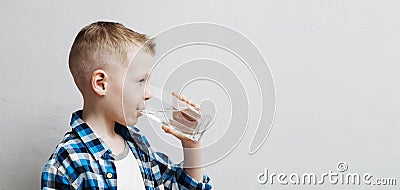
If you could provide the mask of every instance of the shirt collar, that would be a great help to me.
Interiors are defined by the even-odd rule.
[[[89,150],[89,151],[94,157],[97,160],[103,156],[107,152],[111,155],[111,150],[103,140],[97,137],[91,128],[83,121],[82,116],[82,110],[77,110],[79,111],[74,112],[71,119],[70,124],[73,129],[79,136],[82,141],[86,146]],[[142,150],[146,153],[149,154],[148,148],[144,142],[142,137],[140,133],[139,134],[140,130],[133,126],[128,127],[116,122],[114,128],[115,132],[121,135],[125,140],[133,142]]]

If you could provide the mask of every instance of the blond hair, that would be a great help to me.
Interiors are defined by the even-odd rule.
[[[99,21],[89,25],[80,30],[75,39],[71,48],[69,56],[69,68],[76,84],[82,94],[90,83],[91,74],[97,69],[104,69],[113,64],[124,64],[128,58],[129,51],[136,47],[137,48],[143,46],[142,50],[154,56],[155,50],[155,44],[147,35],[136,32],[119,23]]]

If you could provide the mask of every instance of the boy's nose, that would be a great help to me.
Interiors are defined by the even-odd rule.
[[[144,100],[148,100],[152,98],[151,92],[147,89],[145,92]]]

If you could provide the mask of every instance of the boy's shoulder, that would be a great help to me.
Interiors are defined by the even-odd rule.
[[[91,175],[98,173],[99,169],[96,164],[96,161],[94,157],[81,138],[74,130],[70,130],[72,131],[66,133],[60,143],[56,147],[54,151],[45,165],[42,172],[42,187],[45,186],[53,187],[55,185],[63,185],[68,184],[72,185],[76,190],[81,185],[83,180],[88,177],[88,175],[92,177],[97,175]],[[90,179],[95,180],[95,177]]]
[[[46,164],[56,168],[62,167],[66,164],[81,163],[80,160],[94,160],[85,145],[77,134],[72,130],[66,133],[61,141],[56,147],[54,151],[51,155],[49,159]]]

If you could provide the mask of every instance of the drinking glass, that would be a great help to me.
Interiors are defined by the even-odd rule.
[[[152,95],[151,99],[146,101],[146,109],[140,110],[140,113],[155,121],[168,127],[178,132],[192,140],[196,142],[200,140],[205,131],[210,127],[211,121],[211,116],[207,113],[200,109],[202,108],[195,107],[190,104],[180,95],[176,93],[172,93],[168,92],[153,84],[150,84],[148,87]]]

